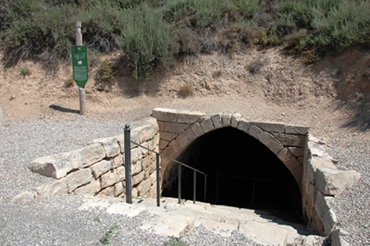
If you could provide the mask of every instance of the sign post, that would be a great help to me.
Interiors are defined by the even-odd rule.
[[[85,89],[84,87],[88,80],[88,73],[87,54],[87,50],[86,46],[82,46],[81,21],[77,21],[75,25],[76,29],[76,46],[72,46],[72,58],[73,74],[73,78],[76,83],[79,87],[79,92],[80,114],[84,116],[86,112],[85,103]]]

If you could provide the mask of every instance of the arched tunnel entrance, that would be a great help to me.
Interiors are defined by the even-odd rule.
[[[298,223],[303,223],[302,217],[301,192],[294,178],[282,162],[265,146],[257,140],[246,133],[237,129],[230,127],[226,127],[209,132],[195,140],[190,144],[178,155],[176,159],[189,165],[213,177],[207,179],[207,197],[204,201],[204,179],[203,175],[197,175],[197,195],[196,200],[222,205],[263,210],[267,210],[274,214],[279,216],[284,219]],[[193,171],[183,167],[182,176],[182,198],[191,200],[193,197]],[[162,195],[167,196],[177,197],[177,178],[173,182],[164,187]]]

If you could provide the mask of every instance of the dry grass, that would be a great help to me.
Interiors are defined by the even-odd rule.
[[[179,89],[179,92],[178,92],[180,96],[185,97],[190,96],[194,94],[194,90],[192,85],[188,84],[184,84],[186,85],[182,85]]]

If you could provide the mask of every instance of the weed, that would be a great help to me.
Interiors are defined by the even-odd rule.
[[[182,85],[179,89],[179,92],[178,92],[180,96],[185,97],[190,96],[194,94],[194,90],[192,86],[193,85],[188,84],[184,84],[186,85]]]
[[[257,59],[250,63],[248,67],[247,66],[248,71],[252,74],[258,73],[262,67],[263,66],[263,62],[261,58],[262,57],[258,57]]]
[[[72,87],[74,85],[74,81],[73,78],[69,78],[65,79],[64,83],[66,87]]]
[[[20,74],[25,77],[26,76],[30,76],[32,73],[31,69],[26,66],[24,68],[23,66],[20,70]]]
[[[166,242],[165,241],[164,246],[186,246],[189,244],[187,244],[180,239],[172,237],[171,238],[168,242]]]
[[[115,226],[110,227],[108,231],[99,239],[99,242],[105,245],[110,244],[109,239],[114,236],[117,236],[118,234],[119,233],[114,231],[119,229],[119,226],[117,225],[113,225]]]
[[[95,217],[94,216],[93,221],[100,222],[100,218],[99,217]]]
[[[218,77],[222,76],[223,72],[223,70],[216,70],[218,71],[214,71],[212,75],[214,77]]]
[[[98,74],[98,80],[102,81],[103,82],[111,83],[111,84],[115,83],[117,77],[119,73],[118,74],[118,70],[114,62],[110,61],[107,59],[102,62],[101,63],[98,69],[97,76]]]

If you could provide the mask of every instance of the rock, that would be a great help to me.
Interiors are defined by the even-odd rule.
[[[117,138],[113,137],[109,138],[99,139],[93,141],[93,142],[102,144],[106,154],[106,157],[114,157],[118,155],[120,153],[121,149],[118,143],[118,142]]]
[[[95,164],[90,167],[94,176],[96,179],[100,177],[100,176],[108,171],[112,168],[111,162],[106,160],[103,160]]]
[[[98,193],[101,189],[101,185],[99,179],[96,179],[92,178],[90,183],[87,184],[78,188],[73,191],[74,194],[87,194],[94,195]]]
[[[330,235],[331,231],[334,229],[337,224],[337,219],[334,213],[330,207],[329,204],[329,200],[331,200],[335,198],[329,196],[325,196],[324,194],[319,191],[316,196],[315,203],[315,209],[317,212],[317,214],[322,222],[324,227],[324,232],[322,232],[326,235]]]
[[[30,167],[31,171],[35,172],[48,177],[52,177],[58,179],[60,179],[66,176],[67,172],[71,171],[74,168],[69,157],[70,157],[69,153],[64,153],[56,155],[40,157],[31,162],[31,166]]]
[[[79,170],[68,175],[65,179],[67,183],[68,191],[70,193],[76,189],[78,187],[88,183],[91,181],[92,177],[91,169],[89,168],[85,169]]]
[[[331,235],[331,245],[334,246],[349,246],[349,243],[344,240],[342,236],[347,234],[347,233],[340,229],[337,229],[333,231]]]
[[[315,173],[315,185],[323,194],[328,195],[337,195],[359,180],[361,176],[360,174],[354,171],[344,171],[336,169],[324,167],[318,167]]]
[[[177,122],[178,118],[178,114],[176,110],[167,109],[161,108],[156,108],[152,110],[152,116],[158,120],[161,121],[173,122]]]
[[[116,168],[118,169],[111,170],[100,177],[101,183],[101,187],[104,188],[105,188],[114,184],[122,181],[125,180],[125,167],[121,166],[123,167]]]
[[[106,153],[102,144],[98,143],[94,143],[85,147],[78,150],[77,150],[80,154],[82,163],[82,167],[86,167],[90,166],[95,163],[96,163],[101,160],[106,156]]]
[[[60,194],[64,194],[68,193],[68,189],[66,180],[65,179],[61,179],[49,185],[41,186],[36,188],[37,196],[44,197],[46,197]]]
[[[11,201],[22,200],[29,200],[33,199],[37,197],[37,193],[35,192],[25,191],[27,192],[24,192],[13,197]]]

